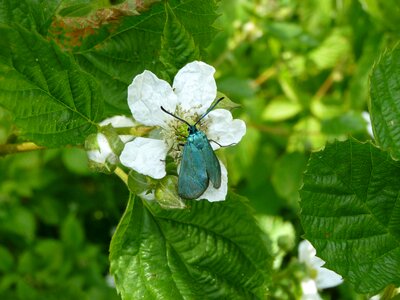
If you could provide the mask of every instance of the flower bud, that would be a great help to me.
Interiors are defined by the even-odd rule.
[[[123,143],[118,135],[111,126],[106,126],[101,128],[101,132],[95,133],[88,136],[85,142],[85,147],[89,160],[89,167],[94,170],[100,172],[108,173],[112,173],[115,169],[119,161],[119,156],[122,151],[124,147],[124,143]]]

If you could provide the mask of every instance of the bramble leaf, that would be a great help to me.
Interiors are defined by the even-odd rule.
[[[300,192],[301,198],[301,219],[306,238],[311,241],[317,251],[317,255],[327,262],[326,267],[333,270],[341,275],[352,284],[358,292],[375,294],[392,282],[397,287],[400,283],[400,211],[400,163],[392,160],[389,154],[375,147],[369,143],[361,143],[353,139],[343,142],[336,142],[326,146],[325,150],[312,154],[303,180],[304,184]]]
[[[4,25],[0,25],[0,93],[0,105],[12,112],[16,123],[22,130],[25,137],[41,145],[52,147],[70,144],[75,145],[83,143],[86,136],[96,130],[97,122],[101,116],[103,101],[98,85],[92,76],[80,70],[71,57],[60,50],[57,45],[44,39],[38,34],[27,30],[19,26],[11,27]]]
[[[187,45],[187,41],[193,40],[194,44],[191,48],[188,55],[185,59],[197,58],[197,49],[202,54],[217,32],[212,26],[217,17],[215,0],[198,1],[190,0],[170,0],[166,6],[163,2],[158,2],[152,5],[148,11],[143,12],[139,15],[129,15],[119,16],[114,20],[97,28],[87,28],[95,32],[85,39],[80,46],[73,50],[79,65],[100,80],[107,106],[107,116],[116,113],[130,113],[126,103],[127,91],[127,86],[131,83],[134,76],[145,70],[150,70],[160,76],[165,68],[160,59],[162,44],[162,37],[165,32],[169,35],[164,37],[164,45],[171,45],[170,34],[174,37],[184,38],[182,47]],[[170,32],[171,22],[182,25],[176,32]],[[163,62],[184,64],[183,60],[176,61],[177,57],[172,61],[164,56]],[[173,47],[179,47],[174,40]],[[170,12],[166,11],[166,7],[170,7]],[[165,22],[168,14],[169,21]]]
[[[225,202],[213,203],[206,201],[186,201],[187,209],[163,209],[154,201],[143,203],[140,199],[131,196],[127,208],[113,237],[110,248],[111,272],[115,278],[117,288],[123,299],[249,299],[265,297],[265,289],[271,264],[271,257],[269,251],[261,238],[261,232],[244,203],[236,196],[230,196]]]
[[[35,30],[43,35],[47,35],[47,30],[51,23],[52,19],[61,0],[38,0],[40,1],[24,0],[15,1],[13,0],[4,0],[0,2],[0,23],[8,24],[15,23],[26,28]]]
[[[167,79],[171,80],[180,68],[184,66],[185,64],[200,58],[200,52],[198,47],[195,43],[193,37],[186,30],[184,26],[176,16],[170,6],[166,2],[165,6],[166,14],[166,21],[163,32],[160,55],[160,60],[165,67],[163,71],[166,75]]]
[[[383,54],[374,67],[370,79],[370,111],[374,134],[375,137],[381,147],[391,152],[395,158],[400,158],[400,83],[399,79],[400,75],[400,45],[398,47]]]

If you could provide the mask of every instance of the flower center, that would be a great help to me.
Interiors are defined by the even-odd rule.
[[[188,129],[188,125],[179,120],[172,118],[168,123],[167,129],[166,127],[162,132],[165,140],[170,149],[168,154],[173,158],[176,163],[180,162],[182,155],[183,147],[186,142],[187,138],[189,134]],[[186,121],[190,124],[194,124],[200,116],[198,114],[194,114],[188,111],[184,111],[178,106],[174,114],[179,117]],[[203,120],[196,125],[197,129],[206,132],[208,127],[206,122]]]

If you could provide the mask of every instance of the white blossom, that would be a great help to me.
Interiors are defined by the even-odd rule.
[[[216,82],[213,76],[215,72],[214,68],[202,62],[194,61],[183,67],[175,76],[172,87],[165,81],[160,79],[154,74],[147,70],[135,77],[128,88],[128,103],[134,119],[141,124],[149,126],[159,126],[161,130],[158,135],[150,138],[138,138],[126,144],[120,158],[122,164],[142,174],[158,179],[162,178],[166,175],[165,164],[167,153],[179,163],[182,152],[181,144],[185,142],[185,136],[187,136],[187,125],[162,111],[161,107],[192,124],[196,122],[200,116],[204,114],[216,98],[217,92]],[[196,126],[205,133],[214,149],[220,148],[218,144],[226,146],[238,143],[246,132],[245,123],[241,120],[234,120],[228,110],[217,108],[211,112]],[[222,182],[220,189],[214,189],[211,185],[200,198],[212,201],[222,201],[226,198],[228,177],[225,166],[221,163]]]
[[[307,268],[309,276],[304,279],[301,283],[302,290],[303,294],[302,296],[302,300],[317,300],[322,298],[318,295],[318,290],[334,287],[341,284],[343,281],[342,277],[333,271],[326,268],[322,267],[325,263],[322,259],[316,256],[316,250],[308,240],[304,240],[300,242],[298,250],[299,256],[299,261],[305,264]]]

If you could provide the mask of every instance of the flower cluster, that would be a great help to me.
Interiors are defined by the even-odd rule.
[[[309,276],[303,279],[301,283],[302,291],[303,293],[302,300],[318,300],[322,299],[318,293],[318,289],[324,289],[334,287],[341,284],[343,281],[342,277],[333,271],[326,268],[322,267],[325,263],[322,259],[316,256],[316,250],[308,240],[304,240],[300,242],[298,250],[299,256],[299,262],[304,263],[307,269]]]
[[[216,98],[217,94],[217,89],[214,77],[215,69],[211,66],[199,61],[194,61],[183,67],[175,76],[172,86],[148,70],[136,76],[128,88],[128,104],[135,121],[143,125],[157,127],[148,137],[138,137],[126,143],[119,159],[123,165],[134,170],[139,173],[149,176],[155,179],[160,179],[166,176],[166,158],[169,154],[178,164],[182,153],[182,146],[187,136],[187,125],[164,112],[161,107],[191,124],[195,123],[207,110]],[[221,146],[234,145],[240,141],[246,132],[246,125],[242,120],[234,119],[229,110],[217,108],[206,115],[196,127],[205,133],[214,151]],[[227,185],[228,179],[226,167],[220,161],[221,169],[221,186],[217,189],[210,185],[200,198],[212,201],[221,201],[225,199],[227,192]]]

